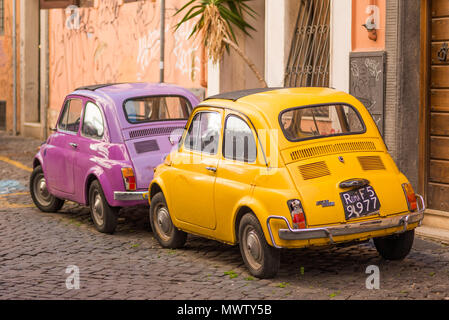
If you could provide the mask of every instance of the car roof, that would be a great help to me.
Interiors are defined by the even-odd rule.
[[[115,100],[124,100],[133,97],[156,95],[160,94],[163,95],[178,95],[187,96],[194,95],[188,89],[175,85],[164,83],[136,82],[131,82],[127,83],[117,83],[99,84],[84,86],[78,88],[71,94],[80,94],[93,97],[97,94],[103,94],[108,96]]]
[[[218,95],[207,98],[200,106],[205,106],[209,105],[214,106],[228,107],[245,114],[254,113],[258,113],[263,115],[268,118],[277,119],[280,113],[287,109],[301,106],[326,104],[333,103],[345,103],[355,106],[358,101],[352,96],[346,93],[331,88],[311,87],[303,87],[299,88],[267,88],[237,91]]]
[[[244,97],[255,94],[264,92],[273,91],[279,89],[284,89],[280,87],[276,88],[258,88],[242,90],[223,93],[208,97],[204,100],[220,99],[236,101]]]
[[[148,126],[149,123],[132,124],[127,121],[123,109],[123,103],[127,100],[132,98],[163,95],[164,96],[181,96],[187,98],[191,103],[193,108],[199,103],[198,98],[188,89],[175,85],[164,83],[136,82],[138,83],[119,83],[99,84],[79,87],[68,96],[83,96],[91,99],[102,105],[107,119],[116,123],[116,127],[122,129],[139,126]]]

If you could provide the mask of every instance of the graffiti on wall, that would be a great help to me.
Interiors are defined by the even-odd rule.
[[[350,56],[350,93],[363,103],[373,117],[381,133],[383,133],[384,121],[384,89],[385,79],[384,74],[385,56],[385,52],[353,52]]]
[[[155,2],[141,1],[122,4],[116,0],[104,0],[98,3],[98,7],[71,9],[50,9],[49,14],[50,78],[50,124],[54,123],[65,95],[77,87],[90,84],[140,81],[159,82],[160,18],[159,4]],[[202,49],[199,39],[188,39],[192,25],[185,24],[175,32],[175,26],[179,18],[172,15],[182,6],[183,0],[168,0],[166,9],[165,78],[166,82],[178,84],[193,88],[200,88],[201,54]]]

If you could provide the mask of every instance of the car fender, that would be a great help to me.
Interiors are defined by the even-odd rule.
[[[268,244],[272,245],[271,239],[268,231],[267,224],[267,220],[270,215],[267,209],[262,202],[249,196],[245,196],[238,202],[235,208],[234,213],[232,226],[233,230],[231,232],[233,236],[232,242],[235,243],[237,242],[238,234],[238,227],[237,223],[239,222],[236,220],[242,218],[237,215],[240,213],[241,208],[247,207],[255,215],[259,222],[263,231],[266,240]]]
[[[149,204],[151,204],[152,192],[153,188],[154,188],[157,186],[158,189],[160,189],[164,196],[168,206],[169,206],[170,201],[168,193],[166,192],[167,190],[165,184],[159,175],[158,177],[153,178],[153,179],[150,183],[148,190],[149,193],[148,198]]]
[[[39,165],[41,166],[43,171],[45,172],[44,169],[44,163],[43,158],[40,150],[35,156],[34,156],[32,165],[33,169]],[[40,162],[39,163],[39,164],[36,163]]]
[[[84,188],[83,192],[84,196],[84,203],[82,204],[87,204],[88,202],[89,185],[93,178],[99,181],[100,184],[106,199],[109,205],[113,206],[114,202],[114,198],[113,193],[114,191],[113,186],[108,176],[105,172],[103,168],[99,166],[95,166],[91,168],[86,174],[84,180]]]

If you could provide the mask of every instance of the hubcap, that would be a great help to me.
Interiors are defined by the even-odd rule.
[[[103,202],[101,196],[98,192],[95,192],[93,199],[94,199],[92,207],[92,210],[93,216],[97,224],[101,226],[104,222],[104,211]]]
[[[170,234],[171,236],[173,226],[170,217],[169,213],[166,207],[162,206],[161,206],[157,208],[156,215],[156,226],[158,233],[162,239],[166,241],[170,239]]]
[[[258,269],[261,267],[263,260],[263,252],[261,243],[260,239],[255,230],[252,226],[247,226],[244,231],[243,244],[243,248],[248,262],[253,269]]]
[[[43,174],[41,174],[36,177],[34,187],[33,185],[35,195],[38,201],[41,205],[47,206],[51,203],[52,197],[48,190],[46,186],[46,182]]]

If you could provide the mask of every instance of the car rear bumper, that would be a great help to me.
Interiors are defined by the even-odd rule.
[[[405,232],[410,224],[419,223],[420,226],[424,216],[425,206],[422,196],[418,195],[417,196],[421,203],[417,211],[412,213],[374,220],[348,224],[341,226],[326,227],[302,229],[293,229],[287,219],[282,216],[272,216],[268,217],[267,222],[268,231],[272,241],[273,246],[277,248],[281,248],[281,246],[277,245],[274,239],[270,223],[271,219],[278,219],[283,220],[286,222],[288,229],[280,229],[278,233],[280,239],[285,240],[306,240],[328,238],[332,244],[335,242],[333,237],[344,236],[348,236],[398,227],[403,227],[400,232]]]
[[[128,192],[116,191],[114,193],[114,200],[119,201],[140,201],[147,200],[148,198],[148,191],[132,191]]]

